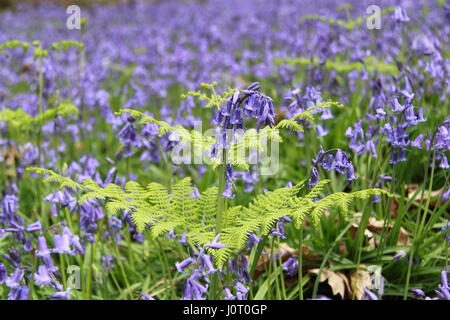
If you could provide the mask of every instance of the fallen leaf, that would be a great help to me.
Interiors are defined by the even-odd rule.
[[[415,193],[419,187],[417,184],[411,184],[413,185],[409,185],[405,186],[408,200],[412,199],[414,197],[414,201],[418,203],[420,203],[422,198],[422,203],[424,203],[429,199],[427,198],[431,197],[429,205],[430,207],[434,208],[436,205],[441,193],[445,191],[443,188],[433,191],[429,194],[428,192],[424,192],[423,194],[423,198],[420,197],[422,197],[422,193],[420,190],[418,193],[415,197],[414,196]],[[442,198],[440,204],[443,205],[444,203],[443,199]],[[447,207],[447,210],[450,210],[450,207]],[[413,204],[412,205],[413,207],[417,207]]]
[[[356,300],[361,300],[363,295],[364,295],[364,288],[371,289],[372,285],[372,280],[370,275],[368,271],[365,270],[360,268],[358,274],[358,276],[356,276],[356,270],[352,271],[349,276],[350,280],[350,284],[352,289],[352,294],[353,296],[353,291],[356,291],[355,296]]]
[[[339,271],[335,272],[336,271],[330,271],[326,266],[322,271],[319,282],[323,282],[327,281],[332,291],[333,295],[340,295],[343,300],[346,296],[346,292],[350,292],[350,287],[348,279],[345,274]],[[315,269],[311,269],[307,272],[318,275],[320,268],[316,268]]]

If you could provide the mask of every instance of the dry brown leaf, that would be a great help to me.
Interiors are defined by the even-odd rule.
[[[257,279],[260,273],[264,272],[265,269],[269,267],[271,250],[267,247],[264,247],[264,253],[261,254],[258,261],[253,278],[254,280]],[[281,259],[283,263],[289,259],[292,255],[298,255],[298,250],[292,248],[286,243],[280,243]],[[309,249],[304,245],[302,247],[302,256],[306,256],[310,253]],[[278,249],[274,247],[274,255],[278,254]],[[246,257],[249,259],[249,256]],[[278,263],[278,258],[277,261]]]
[[[432,191],[430,195],[431,197],[430,201],[429,206],[433,208],[435,207],[440,196],[443,191],[444,193],[444,189],[440,189],[438,190]],[[405,187],[407,192],[407,196],[408,200],[412,199],[414,197],[414,193],[416,192],[419,187],[417,184],[411,184],[413,185],[408,185]],[[414,201],[420,203],[421,201],[422,193],[420,192],[415,196]],[[425,203],[428,199],[429,195],[426,191],[423,195],[422,202]],[[441,200],[440,204],[443,206],[444,202],[441,198]],[[450,207],[448,207],[447,210],[450,210]],[[415,207],[414,203],[411,205]]]
[[[378,220],[374,217],[370,217],[368,220],[367,228],[364,233],[364,234],[368,239],[369,248],[373,249],[379,246],[379,240],[375,237],[373,233],[381,234],[385,223],[384,220]],[[408,232],[401,226],[399,233],[399,237],[397,245],[410,245],[410,242]],[[353,239],[355,239],[356,233],[360,225],[361,213],[356,213],[357,220],[352,226],[349,231]],[[385,226],[389,229],[386,235],[387,237],[392,229],[393,225],[394,224],[390,223]]]
[[[339,246],[339,253],[342,255],[344,255],[348,253],[346,246],[345,241],[340,241]]]
[[[397,245],[410,245],[411,243],[409,239],[409,237],[407,231],[402,227],[400,227],[399,236],[398,240]]]
[[[351,289],[352,287],[352,294],[353,296],[353,291],[356,291],[355,296],[356,300],[361,300],[363,295],[364,295],[364,288],[371,289],[372,284],[372,280],[370,275],[368,271],[359,268],[358,277],[356,280],[356,270],[354,270],[349,274]]]
[[[348,279],[346,275],[339,271],[335,272],[336,271],[330,271],[326,266],[322,271],[319,282],[324,282],[327,280],[328,284],[332,290],[333,295],[340,295],[343,300],[346,296],[346,292],[350,292],[350,287]],[[320,268],[316,268],[308,271],[308,272],[313,274],[318,275]]]

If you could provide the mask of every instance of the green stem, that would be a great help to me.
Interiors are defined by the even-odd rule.
[[[176,293],[175,288],[170,270],[170,266],[169,265],[167,256],[158,238],[156,240],[158,243],[160,251],[162,254],[163,259],[165,264],[168,275],[169,283],[172,290],[172,299],[175,299]]]
[[[251,278],[253,279],[257,264],[258,261],[266,242],[268,238],[268,236],[266,235],[264,235],[259,244],[256,252],[254,256],[251,264],[251,268],[249,273]]]
[[[216,222],[215,235],[221,233],[223,226],[223,221],[226,214],[226,199],[221,196],[225,190],[225,163],[223,160],[222,163],[218,168],[219,172],[219,178],[218,203],[218,208],[216,218]],[[211,288],[209,294],[209,298],[213,300],[217,298],[217,294],[220,284],[220,280],[217,272],[212,275],[211,284]],[[222,160],[226,159],[225,158],[225,154],[223,150]]]
[[[281,294],[280,285],[278,279],[278,275],[277,277],[276,272],[274,272],[277,267],[276,264],[276,260],[274,254],[274,237],[272,237],[271,242],[271,252],[270,257],[269,274],[268,278],[271,279],[274,274],[275,276],[275,286],[277,294],[278,299],[281,299]],[[271,282],[270,279],[268,284],[270,285]],[[280,252],[278,252],[278,255],[280,255]],[[270,286],[269,288],[269,293],[270,291]]]
[[[413,261],[416,250],[418,245],[417,240],[420,235],[421,228],[419,225],[422,208],[423,198],[428,175],[428,169],[430,157],[430,153],[429,152],[426,166],[426,170],[424,180],[422,187],[421,197],[420,202],[420,207],[418,213],[417,212],[416,225],[414,235],[415,240],[410,250],[408,267],[405,288],[403,298],[405,301],[407,298],[409,289],[412,267]],[[432,186],[434,173],[435,161],[436,151],[433,152],[432,169],[429,188],[429,195],[426,206],[424,210],[424,216],[427,216],[427,211],[429,204]],[[434,137],[430,141],[434,141]],[[425,221],[423,217],[422,222]],[[430,147],[431,149],[431,142]]]
[[[38,201],[41,218],[41,222],[45,230],[48,226],[48,219],[47,214],[45,211],[42,199],[42,180],[38,178],[37,185],[37,201]],[[43,67],[42,54],[39,57],[39,115],[41,116],[43,113]],[[38,122],[36,140],[37,138],[38,155],[37,164],[40,169],[42,166],[41,162],[42,148],[42,139],[41,124]]]
[[[303,300],[304,299],[303,294],[303,277],[302,273],[303,267],[302,250],[303,242],[303,226],[301,226],[299,232],[298,245],[298,249],[299,253],[298,256],[298,282],[299,296],[299,300]]]
[[[281,299],[285,300],[287,299],[286,292],[285,284],[284,279],[283,271],[281,269],[280,275],[281,291],[282,295]],[[277,242],[278,258],[279,268],[282,268],[282,255],[280,247],[280,238],[277,238]]]
[[[128,279],[126,275],[125,269],[121,258],[119,249],[111,226],[108,218],[106,216],[107,222],[108,232],[110,236],[112,242],[116,260],[120,270],[123,280],[124,281],[127,288],[128,294],[129,292],[129,296],[133,301],[133,297],[131,288]],[[99,233],[101,233],[100,230]]]
[[[357,264],[356,273],[354,287],[355,288],[356,288],[359,275],[360,264],[361,260],[362,248],[364,240],[364,232],[367,226],[370,215],[370,210],[367,209],[370,207],[366,207],[361,218],[360,225],[357,234],[356,238],[357,244],[357,259],[356,266]],[[356,294],[356,290],[353,290],[352,299],[353,301],[355,298]]]

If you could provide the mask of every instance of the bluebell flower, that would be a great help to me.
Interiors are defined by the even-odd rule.
[[[4,283],[6,281],[8,277],[6,268],[4,264],[2,263],[0,263],[0,284]]]
[[[280,220],[278,220],[277,223],[277,228],[275,228],[271,229],[271,231],[270,235],[279,237],[283,239],[287,238],[284,235],[284,229],[283,222]]]
[[[225,186],[225,189],[222,195],[222,198],[234,199],[235,197],[235,196],[232,192],[232,184],[231,182],[227,182]]]
[[[439,167],[443,169],[449,169],[450,167],[450,165],[449,165],[447,157],[444,155],[442,156],[441,157],[441,161]]]
[[[334,158],[332,154],[330,154],[332,153],[328,154],[326,161],[323,163],[323,167],[327,170],[329,171],[333,171],[335,169]]]
[[[12,275],[5,281],[6,286],[7,286],[11,288],[15,288],[19,287],[21,281],[24,275],[24,270],[20,268],[16,268]]]
[[[421,299],[425,298],[425,294],[423,290],[419,289],[413,289],[411,290],[410,291],[411,295],[416,299]]]
[[[307,299],[310,300],[332,300],[332,299],[326,296],[322,295],[319,295],[315,298]]]
[[[188,245],[187,240],[187,236],[184,235],[188,232],[186,231],[182,233],[180,237],[179,243],[180,243],[185,246],[187,246]]]
[[[405,251],[400,251],[400,252],[396,254],[393,258],[394,261],[398,261],[401,258],[406,256],[407,254],[407,252]]]
[[[220,233],[216,235],[212,241],[208,244],[205,246],[214,249],[220,249],[228,247],[226,245],[222,243],[218,243],[219,239],[221,235]]]
[[[206,294],[208,290],[208,285],[205,286],[200,283],[196,280],[202,276],[198,270],[194,270],[191,276],[187,279],[182,300],[204,300],[207,298],[203,295]]]
[[[292,277],[298,274],[298,257],[295,255],[294,255],[290,257],[289,258],[283,265],[282,267],[286,272],[287,270],[287,275],[290,277]]]
[[[181,273],[185,273],[184,269],[188,267],[191,263],[196,262],[194,261],[196,260],[191,257],[190,257],[180,262],[176,262],[175,265],[177,270]]]
[[[245,300],[246,296],[247,292],[248,294],[249,288],[245,286],[240,282],[237,282],[235,285],[236,291],[237,289],[236,296],[236,300]]]
[[[19,286],[19,287],[11,289],[8,295],[8,300],[28,300],[29,292],[29,288],[26,286]]]
[[[202,251],[199,255],[200,259],[200,268],[201,270],[206,272],[206,274],[214,273],[218,271],[218,269],[214,268],[213,263],[211,259],[211,256],[203,253]]]
[[[114,269],[114,265],[113,262],[115,259],[115,257],[110,255],[102,255],[102,266],[104,270],[110,270]]]
[[[71,246],[70,248],[71,242],[71,234],[64,233],[60,235],[56,234],[53,236],[54,240],[55,248],[51,251],[53,252],[61,254],[68,254],[72,253]]]
[[[224,288],[225,300],[234,300],[237,298],[234,295],[233,296],[229,288],[226,287]]]
[[[40,220],[37,221],[29,225],[25,230],[25,231],[29,232],[40,231],[42,230],[42,226]]]
[[[43,256],[43,261],[49,272],[56,272],[58,269],[58,267],[54,266],[54,264],[53,260],[50,255],[51,254],[46,254],[48,255]]]
[[[441,274],[441,284],[439,285],[438,286],[439,289],[435,291],[441,299],[446,300],[450,300],[450,288],[448,282],[448,275],[447,275],[450,269],[450,265],[449,267],[442,269]]]
[[[422,149],[422,143],[424,136],[423,134],[419,134],[411,143],[411,146],[417,148]]]
[[[192,290],[191,285],[189,281],[187,281],[185,285],[184,292],[182,299],[183,300],[192,300]]]
[[[23,248],[25,252],[29,252],[33,250],[33,248],[31,238],[27,238],[29,239],[26,239],[25,244],[24,242]]]
[[[253,232],[249,237],[248,243],[248,247],[247,250],[250,251],[251,251],[254,245],[259,243],[259,239]]]
[[[66,288],[68,289],[65,291],[61,291],[55,292],[55,293],[51,295],[50,299],[53,300],[69,300],[70,298],[70,288]]]
[[[310,188],[312,186],[318,185],[317,184],[319,181],[319,173],[317,169],[318,168],[313,167],[311,170],[309,184]]]
[[[36,253],[38,257],[43,257],[50,254],[50,251],[47,246],[46,240],[44,236],[39,236],[37,240],[38,242],[38,249]]]
[[[21,264],[21,257],[18,248],[12,248],[8,249],[8,254],[4,254],[3,257],[5,259],[14,267],[16,268],[20,266]]]
[[[362,298],[362,300],[379,300],[377,295],[372,292],[366,288],[364,286],[364,294]]]
[[[79,237],[78,235],[74,235],[71,240],[72,244],[73,244],[74,250],[72,254],[75,255],[78,253],[83,255],[85,252],[84,248],[80,242]]]
[[[357,180],[357,178],[354,174],[354,169],[353,165],[350,164],[347,169],[347,181],[351,184],[353,180]]]
[[[139,295],[139,300],[156,300],[153,297],[147,294],[144,293]]]
[[[406,12],[403,8],[399,7],[396,7],[394,14],[394,19],[399,23],[407,22],[410,20]]]
[[[41,288],[51,283],[51,279],[47,268],[45,265],[41,265],[38,267],[38,271],[35,273],[34,274],[34,279],[35,283],[41,287]]]

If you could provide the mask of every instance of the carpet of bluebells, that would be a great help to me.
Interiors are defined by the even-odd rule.
[[[68,30],[66,8],[58,5],[18,6],[0,12],[0,294],[0,299],[181,299],[185,300],[222,299],[230,300],[263,299],[449,300],[450,188],[449,180],[450,120],[450,45],[450,4],[446,1],[375,1],[381,10],[380,29],[368,28],[366,8],[374,3],[363,1],[229,0],[181,1],[171,0],[148,3],[135,1],[119,5],[81,7],[81,29]],[[227,249],[219,232],[205,247],[191,240],[187,228],[176,227],[155,238],[151,232],[152,222],[142,230],[136,227],[132,209],[108,214],[104,199],[91,198],[81,203],[79,191],[47,181],[27,168],[43,168],[81,183],[89,178],[102,188],[112,183],[125,188],[126,182],[158,183],[170,189],[185,177],[192,177],[193,199],[212,186],[219,186],[218,210],[239,206],[247,207],[257,196],[281,188],[294,188],[302,179],[309,190],[329,179],[323,193],[315,195],[313,202],[325,196],[368,189],[381,189],[387,192],[351,202],[346,215],[336,206],[325,210],[318,222],[306,215],[299,230],[288,215],[277,218],[266,235],[258,227],[249,232],[247,246],[232,252],[223,265],[218,265],[211,251]],[[280,130],[279,169],[274,175],[262,175],[257,163],[244,168],[236,165],[178,164],[170,160],[171,151],[181,143],[179,136],[171,131],[161,132],[158,122],[141,122],[129,113],[117,113],[122,109],[134,109],[174,127],[193,129],[197,120],[209,128],[240,130],[275,128],[281,121],[291,119],[291,130]],[[226,99],[207,109],[206,100],[187,92],[209,88]],[[337,102],[311,111],[312,117],[293,118],[327,100]],[[67,39],[75,42],[62,50],[42,50]],[[216,143],[209,152],[210,158],[228,147]],[[12,40],[22,41],[20,45],[1,45]]]

